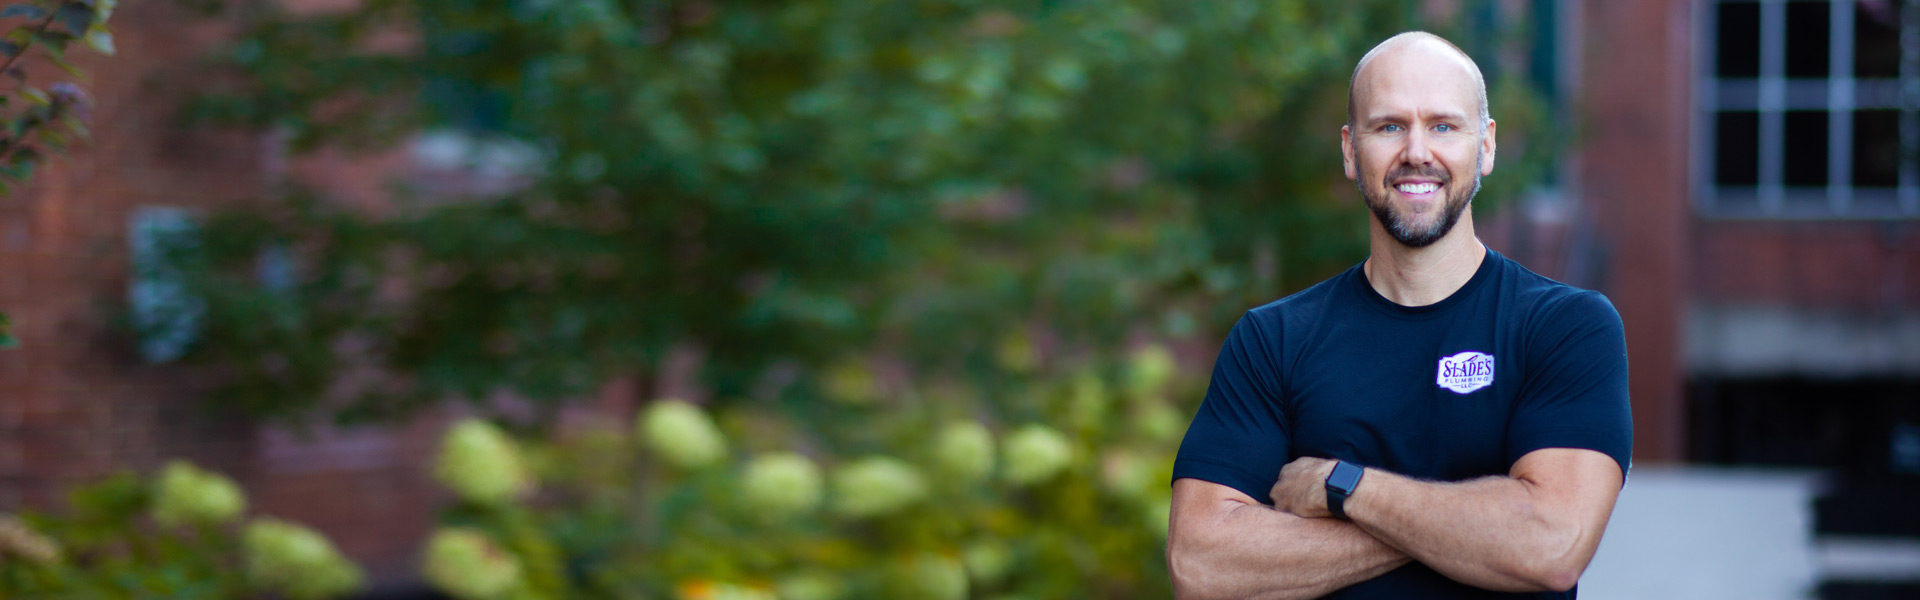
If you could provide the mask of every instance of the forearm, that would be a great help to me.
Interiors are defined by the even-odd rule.
[[[1175,513],[1167,552],[1178,598],[1313,598],[1382,575],[1410,561],[1404,553],[1370,536],[1352,524],[1332,519],[1298,517],[1255,503],[1224,499]]]
[[[1371,469],[1346,505],[1347,515],[1365,532],[1456,581],[1483,588],[1502,591],[1562,590],[1571,588],[1593,553],[1579,525],[1557,517],[1538,499],[1531,483],[1508,477],[1488,477],[1457,483],[1426,482]]]

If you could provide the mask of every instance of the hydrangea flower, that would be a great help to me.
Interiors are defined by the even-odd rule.
[[[1072,462],[1073,454],[1071,443],[1059,432],[1043,425],[1030,424],[1007,436],[1003,442],[1005,462],[1003,471],[1008,480],[1017,485],[1029,485],[1044,481],[1058,474]]]
[[[463,499],[480,504],[498,504],[509,500],[532,486],[532,478],[514,441],[492,424],[476,418],[468,418],[455,423],[443,437],[441,451],[435,465],[434,477]]]
[[[426,580],[437,589],[461,600],[492,600],[506,597],[520,585],[521,567],[517,558],[497,545],[481,531],[468,528],[453,527],[437,530],[428,542],[422,573]]]
[[[1136,452],[1126,449],[1110,449],[1103,454],[1101,460],[1101,484],[1111,493],[1122,498],[1140,498],[1149,492],[1153,486],[1156,473],[1153,463]]]
[[[360,587],[363,577],[361,570],[341,555],[325,537],[305,527],[271,518],[261,518],[253,521],[244,529],[242,542],[245,554],[245,568],[248,579],[255,588],[278,593],[292,600],[313,600],[342,596]]]
[[[1151,396],[1159,393],[1166,384],[1170,382],[1177,369],[1177,364],[1171,352],[1161,345],[1150,345],[1134,352],[1129,359],[1126,374],[1128,391],[1139,397]]]
[[[947,424],[937,436],[935,442],[935,457],[944,474],[964,482],[978,481],[988,475],[992,469],[995,458],[994,440],[990,431],[978,422],[970,421],[959,421]]]
[[[728,453],[725,437],[707,414],[698,407],[684,401],[669,399],[653,402],[641,416],[640,435],[652,450],[665,461],[681,469],[694,470],[712,466],[725,459]]]
[[[839,513],[854,517],[870,517],[890,513],[922,499],[928,491],[923,477],[914,467],[898,459],[881,456],[869,456],[842,467],[833,474],[834,508]]]
[[[967,546],[962,555],[962,559],[972,580],[984,586],[992,586],[1004,579],[1012,564],[1012,554],[1006,543],[996,540],[983,540]]]
[[[890,582],[894,597],[934,600],[963,600],[968,597],[969,585],[967,570],[960,560],[936,554],[922,553],[913,556],[896,565]]]
[[[818,466],[804,456],[790,452],[779,452],[758,457],[748,464],[741,479],[743,498],[751,507],[777,515],[790,515],[810,511],[820,506],[823,490],[823,477]]]
[[[829,574],[818,572],[807,572],[786,577],[780,580],[776,586],[778,597],[782,600],[838,600],[845,596],[845,586],[842,581]]]
[[[188,524],[215,524],[229,522],[237,518],[246,510],[246,500],[238,486],[231,480],[221,475],[203,470],[185,461],[173,460],[166,464],[155,481],[153,517],[161,526],[172,527]]]
[[[52,565],[61,561],[63,552],[57,541],[35,530],[13,515],[0,514],[0,560],[10,557],[18,557],[39,565]]]

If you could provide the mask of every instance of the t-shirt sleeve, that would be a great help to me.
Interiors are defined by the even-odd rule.
[[[1242,318],[1229,333],[1217,359],[1207,393],[1184,438],[1174,464],[1173,479],[1193,478],[1232,487],[1263,503],[1270,503],[1270,491],[1288,457],[1289,440],[1281,403],[1283,399],[1277,341],[1265,334],[1257,317],[1250,313]]]
[[[1510,464],[1531,451],[1546,448],[1578,448],[1599,451],[1617,460],[1624,476],[1631,463],[1632,425],[1628,386],[1628,367],[1623,327],[1616,309],[1602,294],[1586,291],[1565,299],[1536,324],[1529,344],[1528,375],[1508,433],[1507,457]]]

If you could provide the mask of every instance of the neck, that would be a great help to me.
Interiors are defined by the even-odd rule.
[[[1386,231],[1377,218],[1371,219],[1370,256],[1363,267],[1372,288],[1388,300],[1403,306],[1425,306],[1444,300],[1465,285],[1477,271],[1486,254],[1485,246],[1475,237],[1471,212],[1461,214],[1459,222],[1446,236],[1424,248],[1412,248],[1398,242]]]

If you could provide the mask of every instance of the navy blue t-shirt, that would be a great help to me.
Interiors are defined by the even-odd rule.
[[[1374,291],[1360,265],[1301,292],[1247,312],[1229,334],[1217,360],[1208,392],[1182,443],[1174,467],[1173,479],[1194,478],[1232,487],[1264,503],[1284,464],[1302,456],[1333,458],[1426,480],[1455,481],[1508,473],[1517,459],[1534,450],[1558,447],[1593,449],[1616,459],[1624,475],[1630,463],[1631,425],[1624,333],[1618,314],[1605,296],[1546,279],[1489,249],[1478,270],[1463,287],[1438,304],[1416,307],[1399,306]],[[1335,592],[1329,598],[1572,598],[1576,593],[1498,594],[1456,582],[1416,561],[1384,575]]]

